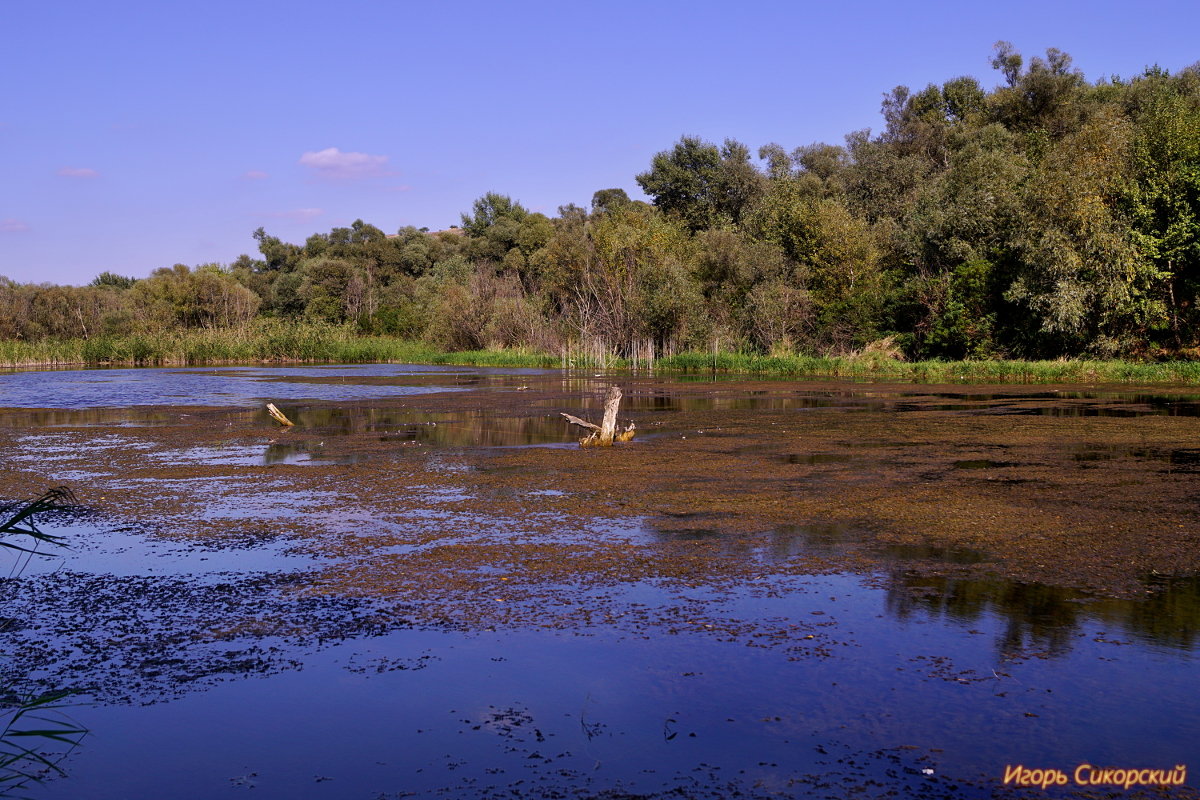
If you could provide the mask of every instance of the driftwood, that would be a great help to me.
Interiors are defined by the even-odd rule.
[[[632,421],[624,430],[617,431],[617,416],[622,395],[621,390],[616,385],[610,386],[606,394],[604,411],[601,426],[563,412],[562,416],[570,423],[592,431],[589,435],[580,440],[580,446],[611,446],[614,441],[627,442],[635,436],[635,426]]]
[[[268,412],[277,422],[286,427],[291,427],[294,425],[273,403],[269,403],[265,406]]]

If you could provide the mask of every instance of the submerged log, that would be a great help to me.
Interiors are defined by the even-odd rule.
[[[621,391],[618,386],[613,385],[609,387],[606,395],[604,412],[601,426],[563,412],[562,416],[570,423],[592,431],[589,435],[580,440],[580,446],[611,446],[614,440],[621,442],[629,442],[635,434],[635,426],[633,422],[629,423],[628,427],[621,431],[617,430],[617,416],[622,395]]]
[[[291,427],[295,425],[272,403],[269,403],[265,406],[268,412],[277,422],[286,427]]]

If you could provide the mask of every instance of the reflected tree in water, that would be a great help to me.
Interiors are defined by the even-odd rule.
[[[1147,595],[1139,599],[1099,598],[1076,589],[993,579],[928,576],[897,570],[888,592],[887,609],[900,620],[921,613],[946,617],[962,623],[974,623],[990,615],[1001,616],[1004,625],[997,639],[997,649],[1002,657],[1066,655],[1086,625],[1103,626],[1107,640],[1117,635],[1129,636],[1157,646],[1183,650],[1194,650],[1200,631],[1200,580],[1197,576],[1147,579]]]

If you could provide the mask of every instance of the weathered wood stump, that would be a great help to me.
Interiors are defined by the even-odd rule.
[[[272,403],[268,403],[266,406],[268,413],[280,424],[286,427],[292,427],[294,424]]]
[[[617,431],[617,416],[622,395],[621,391],[617,385],[609,386],[605,399],[604,412],[601,425],[597,425],[564,412],[561,414],[570,423],[585,428],[591,431],[589,435],[580,440],[580,446],[611,446],[614,441],[626,442],[632,439],[635,434],[635,426],[633,422],[629,423],[628,427],[621,431]]]

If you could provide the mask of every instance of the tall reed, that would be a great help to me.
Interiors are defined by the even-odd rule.
[[[1193,383],[1200,382],[1200,361],[1144,362],[1080,360],[1032,361],[993,360],[908,362],[895,358],[887,347],[867,348],[857,354],[838,356],[702,351],[685,351],[656,358],[648,343],[633,343],[633,358],[619,358],[609,344],[595,339],[565,344],[557,354],[522,348],[445,352],[423,342],[357,334],[351,326],[264,319],[240,328],[176,330],[165,333],[36,342],[0,341],[0,368],[124,365],[141,366],[279,362],[386,363],[417,363],[600,370],[651,369],[669,372],[751,374],[897,380],[930,383],[979,382],[1030,383]]]

